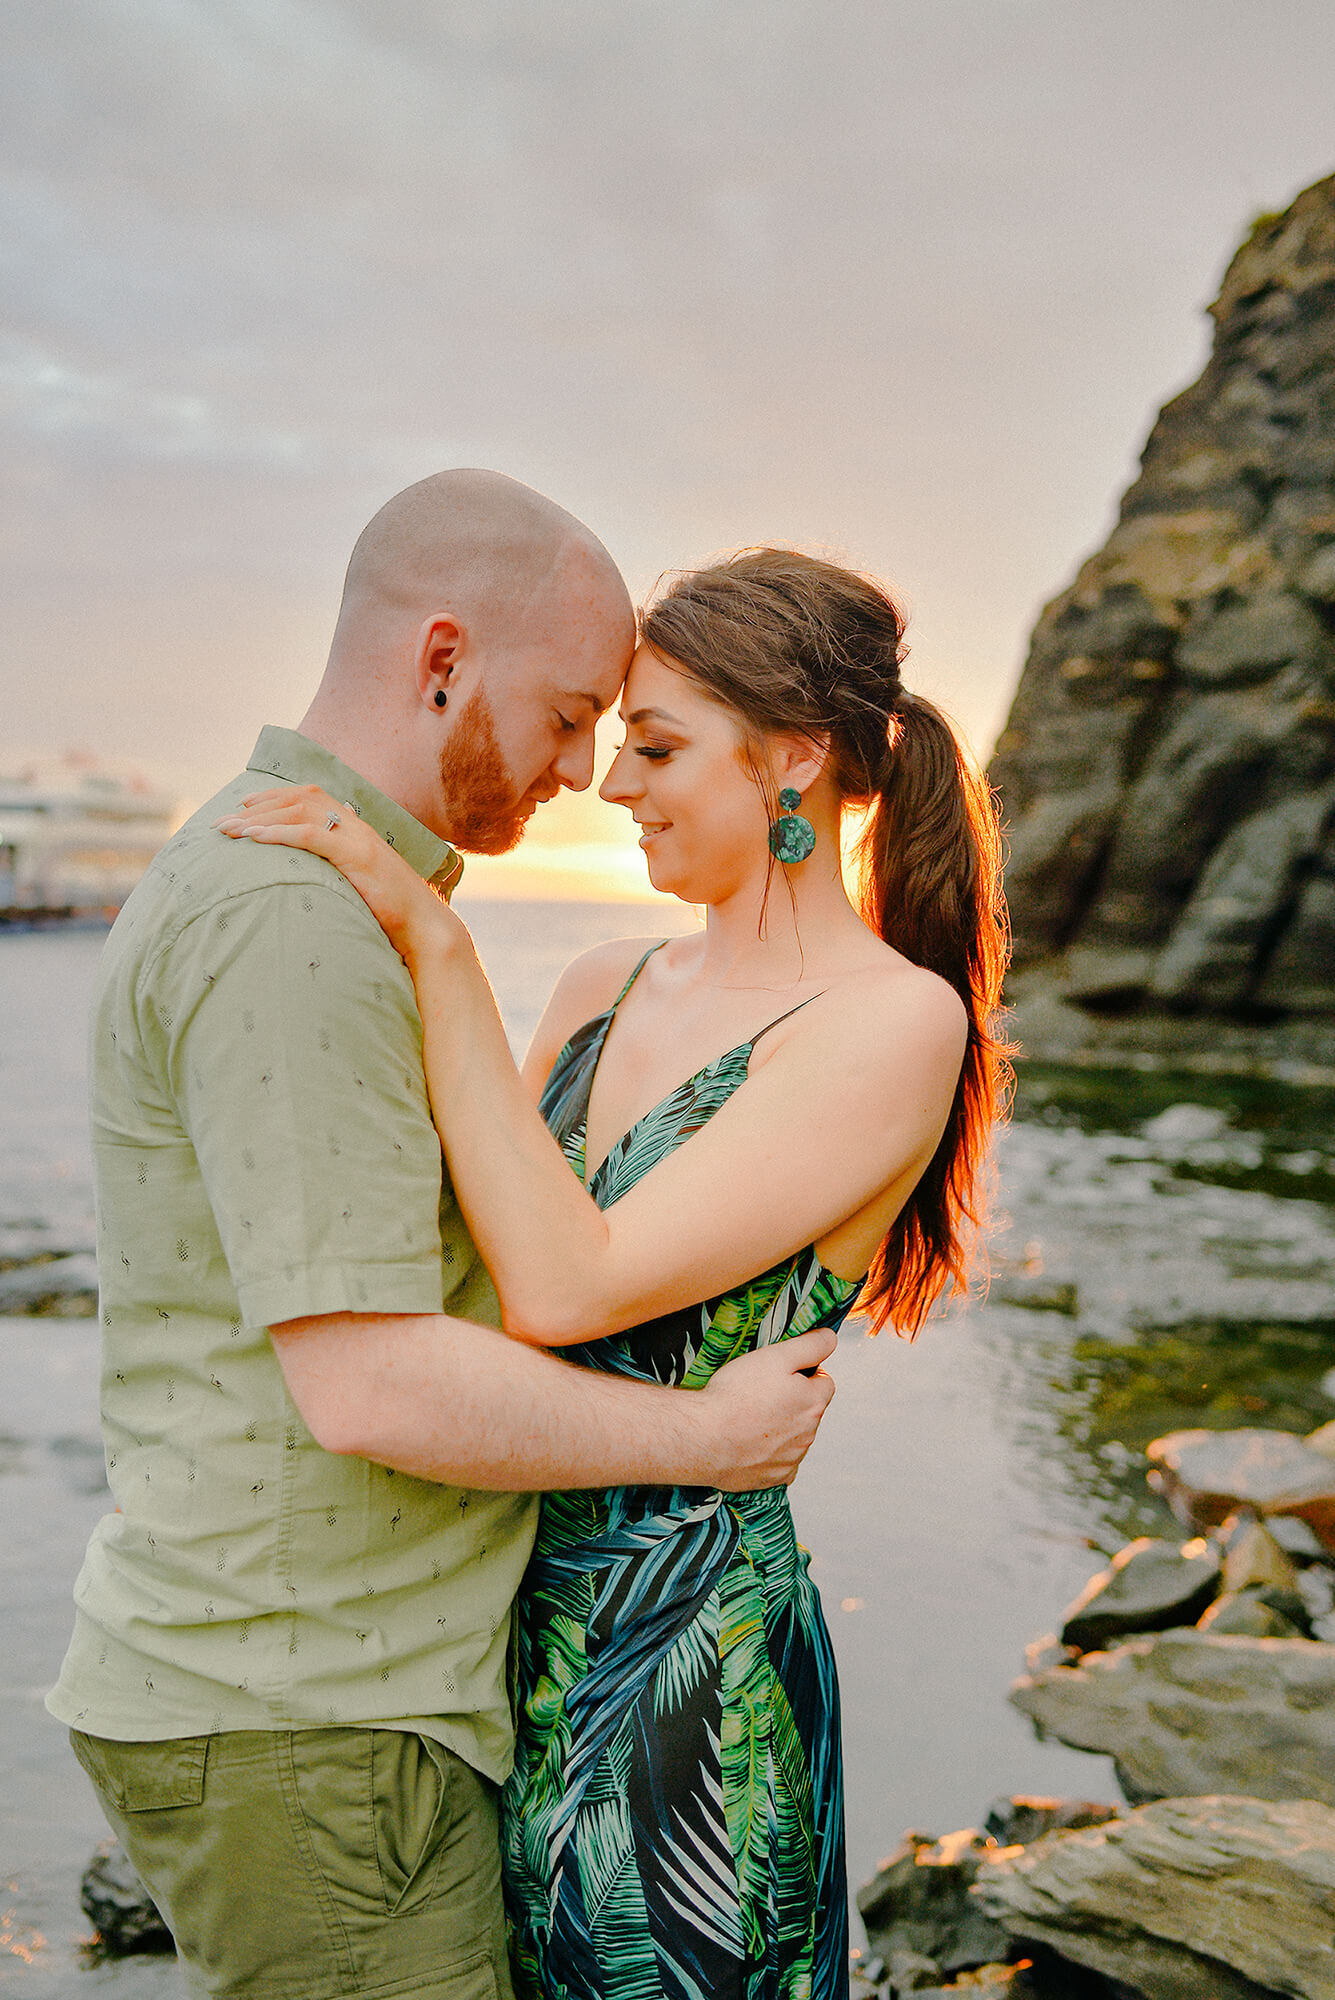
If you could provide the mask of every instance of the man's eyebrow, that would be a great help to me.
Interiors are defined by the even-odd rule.
[[[680,720],[669,712],[655,707],[643,707],[629,714],[625,719],[629,725],[636,725],[651,719],[662,721],[684,727]]]

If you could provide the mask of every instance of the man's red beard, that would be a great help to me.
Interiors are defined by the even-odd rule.
[[[530,811],[522,796],[517,796],[496,737],[491,710],[483,690],[479,686],[461,710],[440,755],[440,779],[443,801],[443,820],[453,844],[466,851],[494,856],[512,850],[522,839]]]

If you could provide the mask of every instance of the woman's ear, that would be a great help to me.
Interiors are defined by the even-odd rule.
[[[773,739],[771,746],[771,765],[776,791],[788,787],[804,794],[816,782],[828,764],[830,756],[830,738],[825,734],[814,739],[792,734]]]

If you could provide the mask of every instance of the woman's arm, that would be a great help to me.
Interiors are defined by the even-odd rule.
[[[964,1045],[964,1009],[945,983],[915,968],[864,976],[803,1011],[799,1030],[774,1039],[750,1077],[701,1130],[657,1164],[613,1207],[601,1212],[571,1171],[514,1067],[496,1006],[464,925],[364,825],[325,827],[332,803],[311,788],[287,788],[223,827],[310,848],[334,861],[366,899],[403,955],[415,982],[424,1031],[424,1061],[433,1111],[462,1211],[500,1294],[507,1331],[549,1347],[586,1341],[730,1289],[820,1238],[888,1189],[907,1195],[938,1142],[953,1096]]]

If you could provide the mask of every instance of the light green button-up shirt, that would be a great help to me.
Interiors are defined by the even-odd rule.
[[[462,865],[451,848],[329,754],[292,731],[264,730],[248,770],[195,815],[160,853],[116,920],[105,951],[92,1026],[90,1073],[103,1337],[102,1410],[109,1480],[118,1510],[95,1528],[76,1588],[76,1632],[48,1706],[65,1723],[111,1739],[155,1739],[225,1730],[373,1724],[419,1728],[498,1780],[511,1761],[512,1723],[505,1674],[510,1607],[531,1545],[536,1503],[529,1497],[449,1489],[318,1447],[287,1392],[267,1328],[290,1318],[336,1312],[451,1313],[496,1325],[497,1300],[444,1177],[422,1071],[420,1021],[408,972],[360,898],[329,863],[299,850],[226,839],[211,823],[266,781],[315,782],[354,806],[426,878],[452,888]]]

